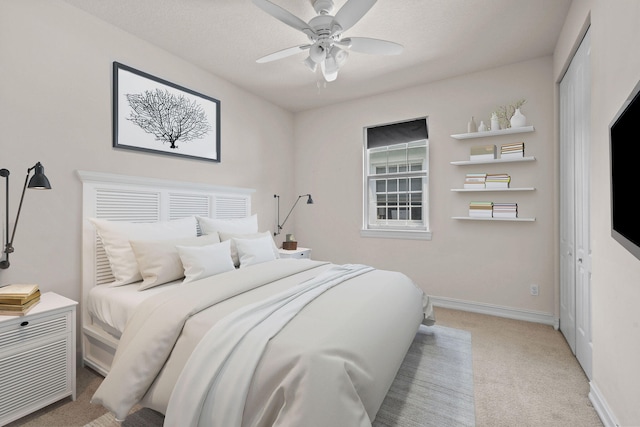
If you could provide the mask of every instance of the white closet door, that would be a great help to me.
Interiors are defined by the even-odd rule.
[[[590,238],[590,80],[590,37],[588,31],[560,84],[560,197],[560,294],[560,328],[571,348],[588,377],[591,378],[592,354],[591,331],[591,261]]]

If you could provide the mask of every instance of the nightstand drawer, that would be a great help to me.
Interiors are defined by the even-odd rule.
[[[311,248],[298,248],[295,250],[291,250],[279,249],[280,258],[306,259],[310,259]]]
[[[70,319],[70,314],[68,313],[59,313],[54,315],[35,317],[23,316],[17,317],[6,325],[3,324],[0,328],[0,349],[2,350],[14,347],[18,345],[42,338],[47,338],[54,334],[67,332],[71,330]]]

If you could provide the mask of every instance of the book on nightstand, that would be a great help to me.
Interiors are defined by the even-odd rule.
[[[24,315],[35,305],[40,301],[40,296],[41,294],[38,285],[34,284],[12,284],[0,288],[0,315]]]

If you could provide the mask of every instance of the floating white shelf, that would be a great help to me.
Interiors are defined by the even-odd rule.
[[[517,158],[505,159],[500,159],[478,160],[454,161],[450,162],[450,164],[459,166],[466,165],[488,164],[497,163],[520,162],[535,161],[536,157],[530,156],[528,157]]]
[[[472,188],[474,189],[468,188],[459,188],[451,189],[452,192],[493,192],[516,191],[533,191],[536,189],[533,187],[525,187],[521,188]]]
[[[533,126],[525,126],[523,127],[519,127],[488,131],[468,133],[458,134],[451,135],[452,138],[459,140],[486,137],[513,134],[531,132],[535,130]]]
[[[535,218],[497,218],[491,217],[487,218],[477,217],[452,217],[452,219],[459,220],[466,220],[489,221],[501,221],[524,222],[530,222],[535,221]]]

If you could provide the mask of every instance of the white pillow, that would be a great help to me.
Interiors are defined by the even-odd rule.
[[[130,243],[134,253],[143,281],[137,290],[143,290],[172,281],[180,279],[185,275],[183,265],[176,246],[199,246],[208,245],[221,242],[217,234],[199,236],[178,239],[158,240],[131,240]]]
[[[258,233],[258,225],[257,214],[253,215],[245,218],[225,219],[217,219],[197,216],[198,223],[203,234],[210,234],[222,232],[226,233],[245,234]]]
[[[230,241],[226,241],[220,243],[203,246],[176,246],[184,268],[185,278],[183,283],[187,283],[217,274],[229,271],[236,270],[230,255]]]
[[[261,238],[267,236],[271,241],[272,249],[274,253],[275,258],[279,258],[279,251],[274,241],[273,240],[271,232],[267,230],[267,232],[247,234],[223,233],[225,232],[218,233],[221,241],[232,240],[231,245],[231,256],[236,267],[240,267],[240,261],[237,248],[235,242],[235,238],[244,239],[252,239]]]
[[[237,248],[241,268],[252,265],[274,260],[277,258],[274,253],[273,248],[273,239],[269,235],[252,239],[232,238]]]
[[[93,218],[89,218],[101,239],[111,267],[112,273],[115,279],[111,286],[119,286],[142,280],[135,257],[129,241],[134,240],[159,240],[175,238],[192,237],[197,237],[197,224],[194,216],[177,220],[149,223],[137,223],[121,221],[112,221]]]

